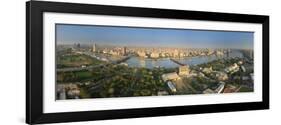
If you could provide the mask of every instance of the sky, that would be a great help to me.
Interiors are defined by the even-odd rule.
[[[56,24],[56,38],[57,44],[72,44],[76,43],[85,44],[109,45],[122,46],[157,47],[168,47],[191,48],[225,48],[248,49],[253,49],[253,32],[244,32],[222,31],[217,31],[182,29],[144,28],[140,27],[126,27],[106,26],[86,25],[82,25]]]

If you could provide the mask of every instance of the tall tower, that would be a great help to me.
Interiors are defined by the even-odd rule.
[[[96,44],[94,44],[92,50],[94,52],[96,52]]]
[[[230,50],[231,49],[227,49],[227,58],[229,58]]]
[[[127,49],[124,45],[123,50],[123,55],[126,55],[127,53]]]
[[[80,43],[78,43],[77,46],[77,48],[80,48]]]
[[[254,57],[254,50],[250,50],[250,58],[253,59]]]

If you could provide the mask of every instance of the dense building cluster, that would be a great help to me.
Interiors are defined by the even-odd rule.
[[[82,45],[77,43],[72,46],[62,45],[58,47],[57,60],[57,84],[57,99],[97,98],[112,97],[148,96],[167,95],[196,94],[226,93],[241,92],[252,92],[254,87],[253,82],[254,78],[253,71],[253,50],[236,50],[221,48],[216,49],[204,48],[174,48],[162,47],[156,48],[145,47],[109,46],[93,44],[94,45]],[[177,67],[166,67],[162,65],[148,68],[144,60],[149,60],[153,63],[157,63],[157,61],[165,59]],[[202,58],[207,58],[198,64],[194,65],[187,64],[179,60],[182,59],[194,59],[191,57]],[[135,67],[126,61],[135,56],[138,62],[141,67]],[[233,51],[241,52],[243,56],[234,57],[229,55]],[[216,58],[208,61],[209,57]]]

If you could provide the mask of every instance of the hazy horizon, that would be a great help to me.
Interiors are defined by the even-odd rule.
[[[93,44],[119,46],[138,47],[156,47],[187,48],[222,48],[245,49],[253,49],[253,32],[222,31],[197,30],[185,29],[147,28],[137,27],[96,26],[97,25],[78,25],[60,24],[56,24],[56,40],[57,44],[72,44],[76,43],[85,44]]]

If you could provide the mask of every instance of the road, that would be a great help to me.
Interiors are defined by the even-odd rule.
[[[59,72],[65,72],[74,71],[89,70],[95,68],[97,68],[108,65],[108,63],[106,64],[102,64],[93,66],[81,67],[66,68],[57,69],[56,71]]]

